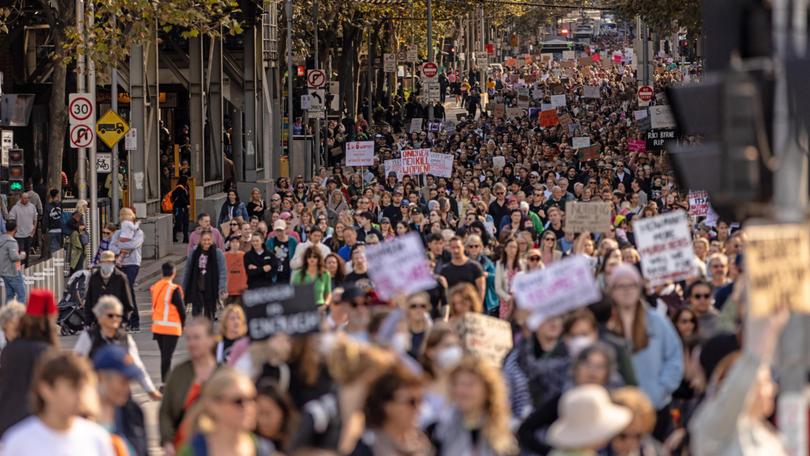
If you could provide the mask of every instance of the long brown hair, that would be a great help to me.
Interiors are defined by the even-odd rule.
[[[20,339],[32,340],[45,342],[56,349],[60,347],[56,326],[50,321],[48,317],[41,317],[25,314],[20,318],[19,329]]]
[[[649,337],[647,332],[646,315],[645,307],[643,302],[639,301],[636,305],[633,316],[632,333],[630,339],[632,343],[634,354],[646,348],[649,342]],[[624,338],[625,334],[624,326],[619,315],[619,310],[615,302],[613,305],[613,314],[608,326],[616,334]]]
[[[306,249],[304,254],[304,258],[303,273],[306,273],[308,269],[308,265],[307,262],[310,257],[316,257],[318,260],[317,273],[319,277],[322,274],[324,269],[324,259],[320,251],[317,246],[313,245]]]

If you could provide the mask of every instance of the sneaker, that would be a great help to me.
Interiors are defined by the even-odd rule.
[[[129,332],[134,333],[140,333],[141,331],[141,329],[139,328],[129,328]]]

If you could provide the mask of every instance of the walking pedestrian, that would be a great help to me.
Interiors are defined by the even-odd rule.
[[[172,192],[171,197],[174,218],[173,235],[173,240],[176,240],[176,235],[178,232],[183,234],[182,243],[189,243],[189,212],[190,198],[188,186],[188,176],[180,176],[178,180],[177,185]]]
[[[61,201],[61,192],[57,189],[51,189],[49,193],[49,200],[43,209],[43,230],[46,236],[46,244],[42,247],[47,247],[47,256],[43,248],[43,258],[49,258],[62,247],[63,243],[62,224],[62,215],[63,213]]]
[[[185,306],[182,288],[173,282],[176,276],[175,266],[171,262],[166,262],[161,267],[162,277],[150,289],[152,300],[152,332],[160,351],[161,381],[165,383],[171,364],[172,358],[186,319]]]
[[[122,208],[119,212],[119,218],[121,222],[121,229],[115,232],[110,242],[110,248],[118,257],[117,264],[122,272],[126,275],[129,285],[129,290],[131,294],[131,302],[133,306],[133,311],[129,316],[128,324],[131,331],[140,332],[140,319],[134,290],[136,281],[142,261],[142,248],[144,240],[144,234],[136,220],[135,212],[128,208]]]
[[[37,232],[38,211],[35,205],[29,201],[29,197],[27,193],[21,193],[17,202],[9,212],[8,217],[9,221],[16,221],[16,231],[14,236],[17,241],[20,250],[27,253],[21,260],[23,267],[28,267],[28,254],[32,249],[33,239]]]
[[[16,298],[19,302],[26,302],[26,297],[25,287],[22,274],[22,261],[26,256],[26,252],[19,249],[19,245],[15,237],[17,228],[16,221],[11,220],[6,223],[6,233],[0,235],[0,275],[3,281],[6,295],[6,300],[9,301]]]
[[[123,305],[123,311],[125,316],[135,308],[132,300],[133,297],[129,287],[129,283],[126,276],[119,270],[115,266],[116,257],[114,253],[110,250],[101,253],[99,267],[90,276],[88,281],[84,304],[85,317],[87,327],[91,326],[96,323],[96,319],[94,311],[94,307],[101,297],[108,295],[115,296]]]
[[[219,298],[224,300],[227,296],[227,272],[224,254],[213,244],[213,236],[209,230],[201,234],[200,243],[189,258],[182,283],[186,298],[192,303],[192,316],[204,315],[214,321]]]

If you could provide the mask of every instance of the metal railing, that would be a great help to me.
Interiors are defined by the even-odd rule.
[[[61,298],[64,290],[64,286],[66,279],[66,274],[70,269],[66,267],[65,260],[65,252],[63,248],[52,254],[52,257],[46,261],[40,262],[27,268],[23,272],[23,277],[26,290],[26,295],[30,295],[31,288],[46,289],[52,291],[58,303]],[[5,284],[0,280],[0,305],[5,305],[6,297]]]

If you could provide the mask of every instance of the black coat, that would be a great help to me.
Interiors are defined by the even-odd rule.
[[[102,296],[107,295],[112,295],[119,299],[123,305],[124,316],[128,314],[135,309],[127,277],[120,270],[115,269],[105,284],[100,271],[96,271],[92,273],[88,282],[86,296],[84,304],[88,323],[92,323],[96,321],[95,317],[92,310]]]
[[[253,289],[272,286],[274,282],[275,277],[278,267],[278,261],[272,251],[266,249],[259,255],[253,248],[244,254],[244,263],[247,276],[248,288]],[[270,271],[267,272],[262,269],[266,265],[270,266]],[[251,269],[250,266],[255,266],[255,269]]]
[[[41,356],[49,347],[45,342],[22,339],[15,339],[6,346],[0,355],[0,405],[0,437],[10,427],[27,417],[31,415],[29,403],[29,391],[32,379],[34,367]]]

